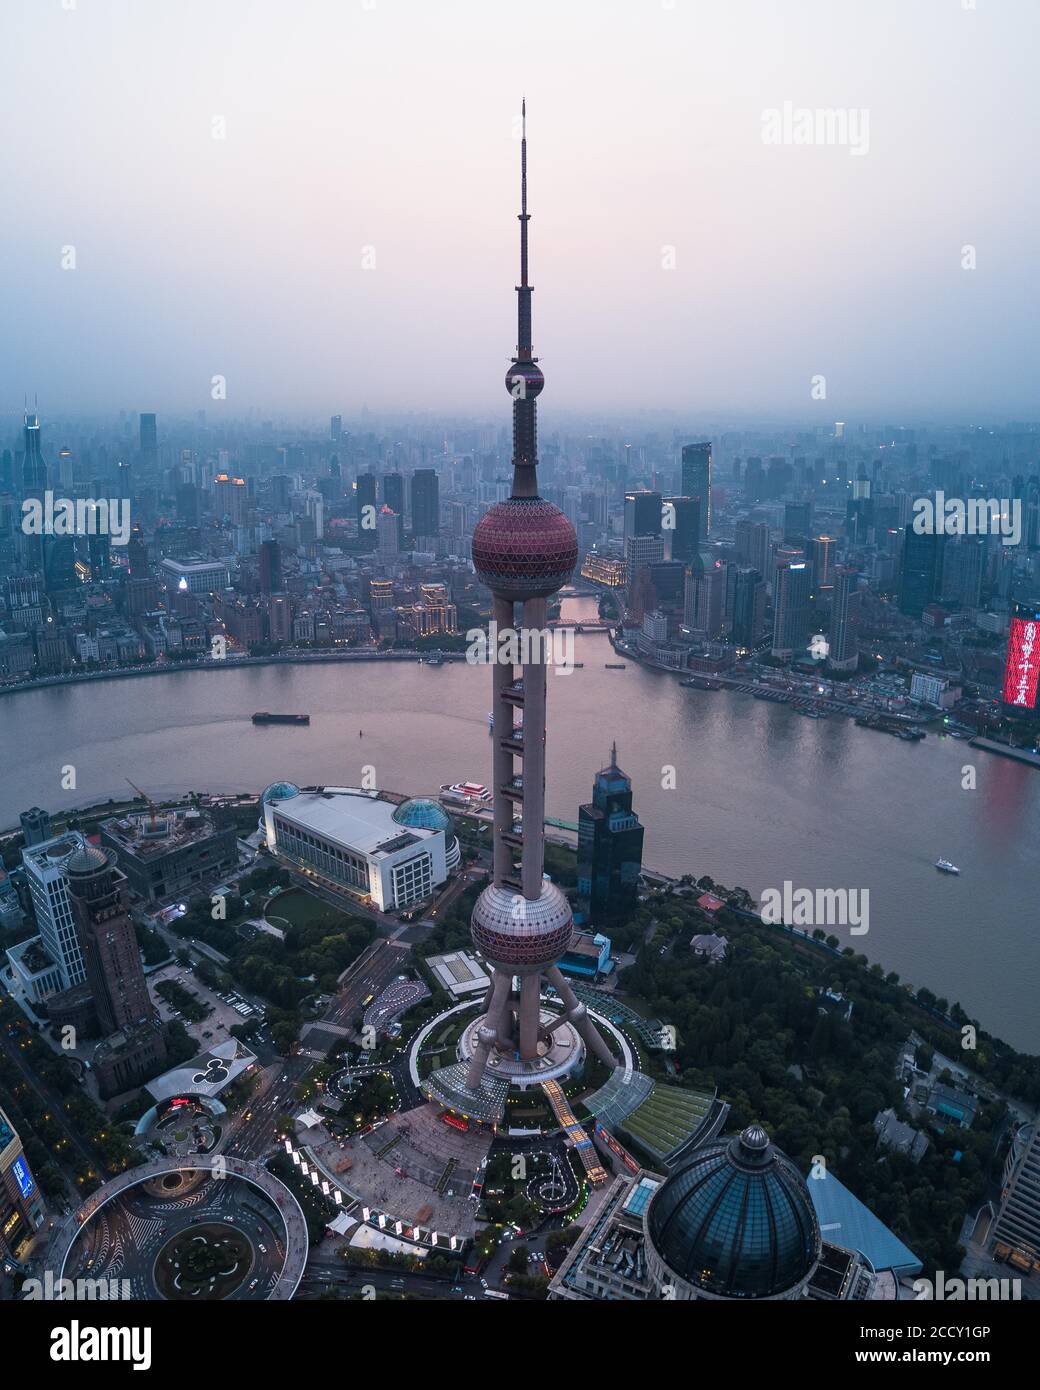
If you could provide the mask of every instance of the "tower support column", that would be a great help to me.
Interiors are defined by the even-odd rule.
[[[537,901],[541,892],[544,857],[546,690],[547,672],[543,642],[547,642],[546,617],[547,605],[545,597],[534,597],[523,603],[522,636],[527,655],[535,658],[523,666],[524,690],[523,817],[524,839],[522,866],[522,889],[525,899]]]
[[[488,653],[494,662],[492,683],[493,691],[493,871],[495,883],[500,886],[512,872],[512,850],[502,837],[513,829],[513,802],[501,791],[514,775],[513,754],[502,746],[503,737],[513,723],[513,710],[503,694],[513,683],[515,676],[513,665],[499,661],[497,643],[495,650]],[[499,633],[512,628],[514,621],[514,604],[507,599],[495,596],[493,606],[493,618]]]

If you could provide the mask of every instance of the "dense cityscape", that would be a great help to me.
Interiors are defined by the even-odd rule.
[[[1040,1299],[1040,965],[1031,924],[1040,761],[1040,423],[1008,413],[831,409],[822,375],[797,411],[653,410],[619,398],[609,413],[555,410],[533,310],[543,167],[562,157],[533,102],[520,98],[509,155],[513,205],[499,220],[515,274],[515,344],[506,282],[495,310],[506,364],[499,409],[371,408],[347,385],[327,412],[234,406],[219,373],[193,410],[166,406],[161,385],[132,408],[77,410],[34,388],[0,416],[0,719],[8,774],[0,791],[0,1301],[76,1305],[72,1324],[51,1307],[51,1361],[152,1360],[134,1331],[183,1301],[200,1317],[223,1302],[685,1302],[724,1308],[814,1303],[845,1305],[843,1353],[884,1336],[912,1360],[980,1360],[994,1305]],[[964,1342],[932,1347],[927,1319],[946,1300]],[[811,1309],[816,1337],[842,1314]]]

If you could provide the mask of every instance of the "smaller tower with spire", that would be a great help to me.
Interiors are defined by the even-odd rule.
[[[578,892],[582,907],[592,927],[599,928],[635,909],[638,899],[638,884],[641,871],[644,829],[632,808],[632,781],[618,765],[616,740],[611,745],[609,764],[595,776],[592,802],[581,806],[579,812],[578,855]]]

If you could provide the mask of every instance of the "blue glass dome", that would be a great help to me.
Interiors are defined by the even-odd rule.
[[[668,1177],[651,1202],[647,1214],[647,1233],[657,1253],[672,1272],[695,1287],[722,1298],[775,1298],[798,1286],[812,1270],[819,1256],[820,1236],[815,1213],[805,1180],[787,1157],[772,1145],[762,1127],[753,1124],[737,1138],[717,1141],[698,1151],[689,1163]]]
[[[270,784],[261,795],[261,804],[265,805],[271,802],[288,800],[300,794],[300,789],[293,783],[286,781],[281,781]]]
[[[452,823],[449,816],[437,801],[427,798],[414,798],[404,802],[395,809],[392,819],[398,823],[409,827],[443,831],[449,835],[452,830]]]

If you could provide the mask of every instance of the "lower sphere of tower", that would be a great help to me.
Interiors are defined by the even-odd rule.
[[[556,962],[568,949],[573,933],[572,913],[566,897],[556,885],[543,880],[540,898],[531,902],[516,892],[494,885],[484,888],[474,907],[471,920],[471,933],[474,944],[492,965],[517,974],[535,973]]]

